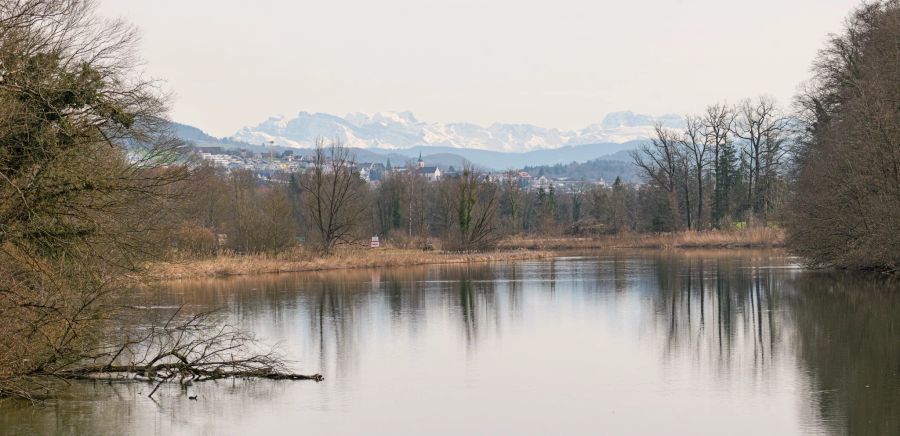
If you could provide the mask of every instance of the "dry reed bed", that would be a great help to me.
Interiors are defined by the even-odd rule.
[[[591,237],[529,238],[515,237],[504,239],[499,246],[505,249],[551,250],[566,249],[607,249],[630,248],[655,249],[717,249],[782,247],[784,243],[784,231],[777,228],[752,228],[732,231],[688,231],[654,234],[622,234]]]
[[[400,249],[349,249],[340,251],[328,257],[316,257],[300,253],[281,255],[222,255],[210,258],[151,263],[146,266],[143,276],[145,280],[155,281],[205,277],[218,277],[238,275],[252,275],[278,273],[364,268],[487,262],[502,262],[553,257],[553,253],[539,250],[508,250],[480,253],[453,253]]]
[[[143,277],[147,281],[173,280],[190,278],[269,274],[275,273],[335,270],[345,269],[487,262],[501,262],[554,257],[553,250],[589,249],[715,249],[783,247],[784,235],[782,229],[768,228],[753,228],[733,231],[722,231],[682,232],[659,234],[627,234],[582,238],[578,237],[536,238],[510,237],[501,242],[499,251],[480,253],[454,253],[395,248],[377,249],[373,250],[358,248],[345,249],[327,257],[317,257],[301,251],[278,255],[243,255],[229,254],[208,258],[152,263],[146,266]]]

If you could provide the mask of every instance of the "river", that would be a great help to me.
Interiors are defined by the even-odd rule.
[[[497,434],[900,435],[900,286],[881,277],[806,271],[780,251],[668,253],[630,252],[565,256],[550,260],[276,275],[177,282],[137,292],[132,298],[163,310],[184,304],[187,311],[221,307],[229,321],[280,347],[296,372],[324,374],[325,381],[221,381],[196,384],[183,391],[177,385],[165,386],[149,400],[147,384],[92,382],[76,383],[60,398],[36,407],[19,401],[0,401],[0,434],[166,435],[375,434]]]

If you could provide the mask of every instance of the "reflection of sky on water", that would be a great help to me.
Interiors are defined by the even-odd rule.
[[[0,424],[28,424],[28,428],[131,429],[143,434],[281,432],[303,429],[310,433],[455,433],[766,434],[832,433],[889,434],[899,423],[889,410],[899,404],[900,384],[896,371],[900,334],[894,324],[900,313],[898,299],[881,282],[803,272],[792,259],[770,252],[751,252],[738,255],[628,254],[581,256],[507,264],[438,266],[238,278],[179,283],[140,295],[157,305],[186,304],[188,308],[223,306],[231,319],[270,343],[278,343],[299,372],[325,374],[324,383],[224,382],[194,386],[202,401],[188,402],[176,387],[168,390],[155,403],[138,394],[145,386],[123,385],[87,389],[77,399],[46,410],[55,418],[0,409]],[[853,331],[870,333],[867,340],[854,342]],[[864,380],[878,389],[846,384]]]

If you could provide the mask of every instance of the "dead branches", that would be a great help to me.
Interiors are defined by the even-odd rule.
[[[68,380],[107,379],[145,381],[156,384],[151,396],[162,383],[177,382],[183,386],[198,382],[231,378],[283,380],[324,380],[320,374],[306,375],[289,372],[284,358],[273,349],[264,349],[254,337],[218,319],[215,312],[205,312],[186,315],[180,307],[163,322],[153,321],[148,324],[141,323],[127,330],[124,337],[98,346],[78,362],[66,367],[45,371],[35,371],[31,376],[44,376]]]

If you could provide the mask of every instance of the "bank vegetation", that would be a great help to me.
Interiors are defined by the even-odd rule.
[[[209,277],[218,277],[295,272],[324,271],[347,269],[375,268],[441,264],[478,263],[505,262],[549,258],[555,254],[550,250],[520,249],[496,250],[481,252],[461,252],[423,251],[419,249],[388,248],[378,249],[344,247],[337,250],[327,257],[300,248],[275,254],[261,253],[242,255],[231,252],[223,252],[213,256],[198,258],[193,256],[185,259],[169,259],[148,264],[140,274],[141,280],[154,281]]]
[[[795,193],[786,223],[790,248],[816,266],[872,270],[900,273],[900,42],[900,1],[888,0],[866,3],[849,16],[843,33],[831,36],[813,65],[814,76],[805,86],[797,101],[799,117],[803,127],[798,149]]]
[[[784,248],[784,231],[776,227],[757,227],[730,231],[689,231],[658,233],[626,233],[596,237],[533,237],[523,236],[506,238],[499,243],[498,247],[504,249],[554,250],[605,250],[628,249],[662,249],[666,250],[677,249],[745,249]]]
[[[155,81],[145,79],[134,67],[138,62],[134,48],[137,37],[133,28],[124,22],[96,17],[93,3],[86,0],[0,0],[0,395],[36,399],[52,395],[68,380],[128,367],[148,381],[208,379],[210,373],[249,376],[287,372],[283,358],[257,345],[251,336],[218,322],[215,318],[181,311],[137,310],[116,303],[135,282],[128,277],[144,262],[166,255],[166,243],[176,222],[170,219],[172,207],[184,198],[184,184],[192,171],[183,161],[182,144],[168,135],[165,96]]]

